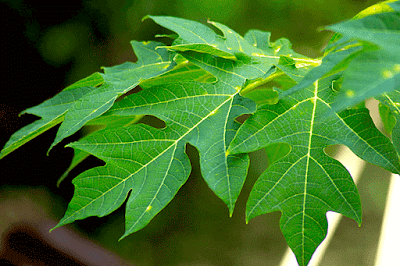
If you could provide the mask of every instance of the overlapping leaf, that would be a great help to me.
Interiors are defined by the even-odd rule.
[[[153,87],[127,97],[114,105],[108,114],[126,116],[145,114],[154,115],[165,121],[167,126],[163,129],[156,129],[146,125],[140,124],[122,128],[96,132],[77,142],[69,145],[75,149],[79,149],[94,155],[106,162],[105,166],[92,169],[83,173],[74,180],[75,190],[74,196],[63,219],[58,226],[90,216],[103,216],[109,214],[121,205],[130,193],[126,209],[126,229],[125,236],[144,227],[174,196],[186,180],[190,172],[190,164],[185,152],[185,144],[190,143],[199,150],[202,173],[209,186],[228,206],[231,214],[247,173],[248,161],[247,155],[235,155],[226,157],[226,150],[238,127],[238,123],[233,119],[244,113],[254,112],[255,104],[239,95],[239,89],[222,83],[211,84],[207,83],[192,82]]]
[[[89,93],[76,102],[65,115],[65,119],[58,131],[55,139],[51,146],[51,148],[57,144],[66,137],[70,136],[81,128],[88,121],[101,115],[111,108],[117,97],[136,87],[142,81],[159,75],[166,72],[171,65],[172,61],[172,55],[168,53],[165,49],[155,49],[162,44],[154,42],[144,43],[133,41],[131,43],[139,60],[135,63],[128,62],[111,68],[104,68],[104,74],[102,74],[104,80],[104,84]]]
[[[275,67],[279,67],[279,63],[282,56],[286,56],[291,58],[298,68],[307,69],[307,66],[320,64],[318,60],[313,60],[294,52],[289,41],[283,38],[274,43],[270,42],[270,33],[256,30],[251,30],[243,37],[224,25],[216,22],[209,22],[222,32],[223,36],[218,35],[214,31],[200,23],[179,18],[158,16],[148,16],[157,23],[175,32],[179,35],[179,40],[182,44],[168,47],[168,49],[173,50],[181,54],[191,62],[217,77],[219,81],[226,82],[234,86],[242,86],[248,80],[264,79],[267,78],[276,71]]]
[[[96,73],[72,85],[51,99],[37,106],[30,108],[23,112],[37,115],[43,118],[20,130],[13,135],[3,149],[0,156],[3,157],[33,138],[59,123],[63,121],[57,133],[55,140],[51,145],[50,149],[64,139],[79,130],[84,124],[106,112],[114,103],[117,97],[127,92],[135,87],[141,82],[167,72],[175,64],[172,64],[172,54],[165,49],[156,49],[161,43],[154,42],[144,43],[133,41],[131,43],[139,60],[135,63],[128,62],[114,67],[104,68],[104,74]]]
[[[173,59],[176,66],[172,69],[162,74],[140,82],[141,89],[164,84],[176,83],[178,81],[182,82],[195,80],[202,82],[215,82],[216,78],[209,73],[198,67],[192,64],[182,57],[177,56]],[[88,121],[84,126],[96,126],[97,130],[102,127],[112,128],[116,128],[130,125],[139,121],[142,116],[123,117],[119,116],[115,116],[107,114],[106,116],[101,116]],[[79,150],[75,150],[73,159],[68,169],[59,179],[57,183],[58,185],[66,178],[70,171],[76,167],[80,163],[89,156],[89,154]]]
[[[291,151],[284,157],[274,162],[260,177],[256,183],[248,199],[246,215],[248,220],[259,215],[275,211],[282,211],[280,227],[289,245],[295,254],[299,265],[307,265],[314,251],[325,237],[327,229],[326,211],[336,211],[361,223],[361,207],[358,193],[349,173],[341,164],[324,153],[324,148],[329,145],[340,144],[346,145],[357,155],[361,158],[395,173],[399,173],[400,167],[397,155],[390,141],[376,129],[366,109],[344,111],[340,113],[333,113],[330,105],[334,100],[336,96],[331,86],[335,76],[319,80],[309,87],[281,100],[277,104],[260,106],[255,114],[247,120],[239,130],[228,151],[231,154],[247,153],[278,143],[285,143],[291,145]]]
[[[344,70],[341,88],[338,96],[332,106],[337,111],[356,104],[368,98],[400,88],[400,15],[398,6],[399,2],[386,1],[378,4],[362,12],[354,18],[325,28],[337,32],[332,39],[333,41],[328,48],[329,53],[324,56],[321,66],[313,70],[305,77],[303,81],[289,91],[283,94],[282,97],[301,89],[308,87],[316,80],[325,76],[334,74]]]
[[[350,62],[344,76],[340,93],[334,106],[335,110],[340,110],[357,103],[370,97],[376,96],[386,92],[390,92],[396,89],[400,88],[400,13],[392,12],[372,15],[356,20],[351,20],[327,27],[328,28],[344,35],[377,45],[379,49],[363,53]]]

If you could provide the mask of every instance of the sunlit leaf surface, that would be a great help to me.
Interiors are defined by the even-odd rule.
[[[326,211],[334,211],[340,213],[361,223],[361,206],[357,189],[350,175],[343,165],[325,154],[324,150],[328,145],[341,144],[348,146],[356,155],[365,160],[398,174],[400,167],[396,153],[389,140],[376,129],[366,109],[344,111],[340,113],[333,113],[330,105],[335,99],[335,93],[331,88],[333,77],[319,80],[309,87],[281,100],[275,105],[268,104],[260,106],[255,114],[247,120],[239,130],[228,151],[231,154],[246,153],[267,147],[272,144],[285,143],[291,146],[290,152],[284,157],[273,162],[260,177],[254,186],[248,200],[246,214],[248,220],[257,216],[275,211],[282,211],[282,216],[280,222],[281,229],[289,245],[295,254],[300,265],[307,265],[314,251],[326,236],[327,228]]]

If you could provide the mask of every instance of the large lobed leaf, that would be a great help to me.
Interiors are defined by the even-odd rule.
[[[249,162],[246,154],[226,156],[226,150],[239,124],[233,119],[244,113],[254,112],[255,104],[239,95],[239,89],[222,83],[213,84],[194,82],[153,87],[127,97],[118,103],[109,111],[110,115],[130,115],[150,114],[158,117],[166,122],[165,129],[158,129],[142,124],[116,129],[98,131],[80,141],[69,145],[75,149],[79,149],[94,155],[106,162],[105,166],[95,168],[85,172],[74,179],[75,193],[66,213],[57,226],[90,216],[103,216],[109,214],[121,205],[130,193],[126,209],[126,230],[123,237],[142,228],[174,197],[178,190],[185,182],[190,172],[190,163],[185,153],[185,143],[190,143],[199,150],[202,173],[209,186],[228,206],[231,214],[245,179]]]
[[[247,120],[239,130],[228,151],[231,154],[247,153],[278,143],[285,143],[291,146],[290,152],[283,158],[274,162],[260,177],[252,190],[247,203],[246,216],[248,220],[259,215],[275,211],[282,211],[280,226],[289,245],[295,254],[300,265],[307,265],[315,250],[325,237],[327,229],[326,211],[334,211],[340,213],[361,223],[361,206],[357,189],[348,171],[338,162],[325,154],[324,150],[328,145],[341,144],[346,145],[359,157],[369,162],[380,166],[394,173],[399,173],[400,167],[396,153],[390,141],[376,129],[366,109],[344,111],[340,113],[334,113],[330,105],[335,100],[336,94],[331,87],[334,76],[317,81],[311,86],[279,101],[276,105],[261,105],[255,114]]]
[[[301,73],[294,65],[288,71],[287,62],[294,53],[290,48],[290,43],[286,40],[281,40],[273,44],[269,43],[269,34],[258,31],[251,31],[243,38],[221,24],[213,23],[225,33],[225,38],[215,36],[211,39],[206,35],[211,33],[195,22],[169,17],[150,17],[158,23],[169,26],[180,35],[179,43],[204,40],[198,45],[178,49],[174,46],[167,48],[179,52],[185,59],[178,56],[174,58],[176,67],[170,71],[142,82],[145,90],[127,97],[115,104],[103,117],[112,116],[120,116],[153,115],[165,121],[167,128],[157,129],[141,124],[122,128],[98,131],[69,146],[77,150],[94,155],[106,162],[105,166],[92,169],[78,176],[73,182],[75,186],[74,196],[64,217],[57,226],[90,216],[104,216],[118,208],[129,195],[126,212],[126,231],[123,237],[144,227],[174,196],[186,180],[190,171],[190,164],[184,152],[186,142],[199,149],[202,174],[209,187],[226,203],[231,215],[247,173],[248,159],[246,154],[226,156],[226,150],[239,125],[234,119],[238,116],[256,111],[254,102],[239,95],[240,90],[247,80],[255,80],[267,78],[277,71],[277,66],[285,70],[289,76]],[[205,45],[213,47],[212,39],[217,39],[225,52],[231,51],[235,58],[229,57],[214,49],[204,49]],[[303,68],[316,62],[303,57],[295,59],[304,64]],[[188,78],[203,81],[212,81],[215,83],[187,82]],[[282,55],[286,56],[287,60],[281,60]]]

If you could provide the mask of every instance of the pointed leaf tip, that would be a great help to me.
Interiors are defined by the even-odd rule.
[[[149,15],[144,16],[141,20],[142,22],[147,19],[150,19],[152,17]]]

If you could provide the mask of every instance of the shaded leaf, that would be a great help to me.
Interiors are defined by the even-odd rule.
[[[400,13],[389,12],[377,14],[354,20],[345,21],[328,27],[327,28],[340,33],[345,36],[371,43],[379,47],[377,50],[367,51],[361,54],[349,63],[344,75],[342,86],[337,101],[332,107],[336,110],[341,110],[350,105],[350,106],[368,98],[398,89],[400,86]]]

